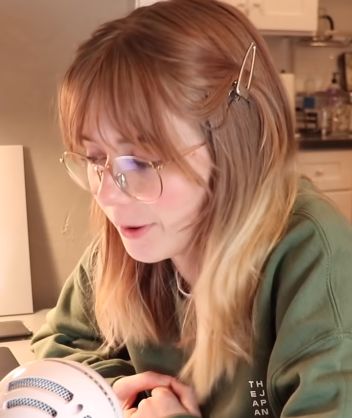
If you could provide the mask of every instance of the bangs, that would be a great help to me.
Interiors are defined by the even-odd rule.
[[[193,171],[182,157],[182,151],[186,144],[185,138],[180,138],[173,127],[172,116],[179,116],[184,120],[186,116],[179,111],[185,107],[182,103],[181,93],[176,97],[174,93],[178,88],[169,88],[170,78],[160,62],[146,52],[141,51],[139,45],[125,38],[123,40],[117,39],[101,51],[92,53],[82,58],[80,50],[85,51],[84,45],[81,47],[76,58],[66,75],[63,82],[59,96],[59,109],[61,126],[65,144],[70,151],[80,151],[83,147],[82,142],[83,130],[88,118],[92,118],[99,131],[102,141],[111,147],[111,138],[104,138],[101,127],[101,116],[103,115],[120,136],[139,148],[155,155],[162,160],[173,160],[187,173],[194,177]],[[196,126],[200,133],[202,135],[200,127]]]

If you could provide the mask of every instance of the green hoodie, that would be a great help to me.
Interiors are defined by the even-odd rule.
[[[222,380],[201,407],[203,418],[299,417],[310,418],[351,418],[352,411],[352,228],[325,199],[314,192],[308,181],[303,181],[286,233],[267,260],[255,302],[255,337],[254,359],[252,364],[240,363],[233,380]],[[184,354],[174,347],[156,346],[140,347],[129,345],[119,352],[108,354],[99,349],[101,342],[91,310],[90,284],[92,279],[89,271],[90,247],[64,286],[56,307],[48,314],[47,322],[33,338],[32,347],[38,357],[56,357],[67,356],[71,359],[86,363],[112,382],[118,377],[149,370],[176,375],[182,366]]]

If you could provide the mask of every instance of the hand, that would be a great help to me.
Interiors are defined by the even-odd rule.
[[[113,388],[118,397],[121,402],[124,412],[124,418],[164,418],[171,415],[182,414],[190,414],[194,416],[201,417],[195,394],[192,388],[180,382],[173,377],[152,372],[146,372],[119,379],[114,383]],[[132,406],[139,392],[151,390],[151,397],[142,400],[139,404],[137,408],[133,408]]]

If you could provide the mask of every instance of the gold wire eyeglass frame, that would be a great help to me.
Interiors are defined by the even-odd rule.
[[[67,161],[70,157],[77,157],[86,162],[87,166],[91,165],[93,169],[96,173],[99,179],[99,189],[94,193],[99,194],[103,180],[104,173],[108,172],[114,183],[118,186],[120,190],[129,196],[141,201],[152,202],[160,198],[163,191],[163,184],[160,172],[165,166],[176,161],[174,160],[170,160],[164,161],[160,160],[154,161],[147,160],[130,155],[113,157],[113,161],[115,161],[132,160],[138,163],[142,163],[153,169],[157,174],[160,184],[160,194],[154,199],[148,200],[139,198],[128,191],[128,186],[125,175],[123,171],[118,171],[115,175],[114,173],[111,161],[111,156],[107,156],[106,163],[102,165],[93,162],[91,158],[80,153],[65,151],[61,156],[60,161],[64,166],[69,175],[73,179],[77,176],[70,167]],[[206,144],[206,142],[203,142],[192,146],[181,153],[181,158],[185,157]],[[76,183],[85,189],[80,182],[76,181]]]

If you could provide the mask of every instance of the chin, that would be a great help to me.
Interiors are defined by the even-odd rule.
[[[125,247],[126,250],[130,257],[136,261],[148,264],[151,264],[160,262],[170,258],[170,257],[164,255],[164,256],[160,254],[155,254],[145,253],[133,251]]]

